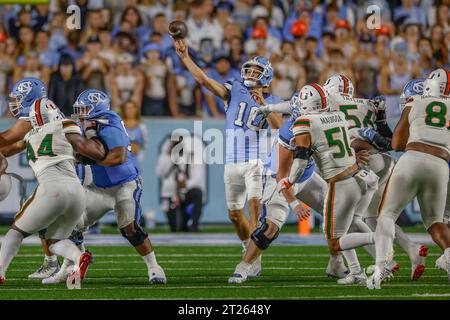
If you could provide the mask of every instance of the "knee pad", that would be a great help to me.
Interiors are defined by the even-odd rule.
[[[135,230],[133,234],[127,234],[124,229],[125,228],[120,229],[122,236],[128,240],[131,245],[135,247],[143,244],[145,240],[148,236],[148,233],[147,233],[143,230],[141,226],[139,226],[135,221],[134,224]]]
[[[42,229],[44,230],[41,230],[38,232],[40,240],[41,239],[45,239],[45,235],[47,230],[46,229]]]
[[[251,238],[259,249],[263,250],[267,249],[274,240],[278,237],[279,233],[278,231],[273,238],[269,239],[264,233],[268,228],[268,224],[264,223],[263,225],[259,227],[252,233]]]

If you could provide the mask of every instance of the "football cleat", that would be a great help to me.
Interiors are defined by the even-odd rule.
[[[51,276],[42,280],[42,284],[57,284],[66,282],[67,279],[70,273],[74,272],[74,263],[67,259],[64,259],[64,261],[59,271]]]
[[[74,271],[71,272],[67,278],[66,283],[68,289],[81,289],[81,283],[83,280],[88,269],[88,267],[92,261],[92,255],[89,251],[85,251],[87,252],[82,253],[79,259],[79,261],[78,266],[74,266]]]
[[[28,279],[44,279],[49,277],[57,273],[60,269],[60,265],[58,260],[54,261],[50,261],[46,259],[45,258],[43,263],[36,272],[33,273],[28,276]]]
[[[230,284],[240,284],[246,281],[248,276],[248,273],[252,265],[250,265],[242,260],[236,267],[235,271],[230,277],[228,280],[229,285]]]
[[[382,269],[377,266],[376,266],[373,274],[367,279],[366,283],[366,287],[369,289],[381,289],[381,285],[382,283],[390,278],[392,274],[392,271],[386,267]]]
[[[411,280],[416,281],[421,277],[425,270],[425,262],[428,251],[428,247],[424,246],[426,245],[421,245],[415,253],[413,257],[411,259]]]
[[[326,271],[327,276],[331,278],[335,278],[342,279],[346,277],[350,273],[346,266],[345,265],[341,254],[338,259],[333,261],[330,256],[330,258]]]
[[[262,271],[261,254],[251,265],[250,269],[249,269],[247,277],[250,278],[255,278],[261,275]]]
[[[156,265],[156,266],[149,268],[148,272],[150,284],[166,284],[167,282],[167,280],[163,268],[158,265]]]
[[[339,279],[337,280],[337,284],[346,285],[361,284],[365,284],[367,280],[367,277],[364,271],[362,270],[358,273],[349,273],[345,278]]]
[[[436,261],[435,264],[435,268],[440,269],[444,271],[448,270],[447,269],[447,265],[444,254],[443,256],[442,254]]]
[[[446,263],[446,271],[448,275],[448,279],[450,283],[450,250],[448,249],[447,248],[444,252],[444,255]]]
[[[4,284],[5,280],[5,275],[1,266],[0,267],[0,285]]]
[[[393,259],[389,264],[388,262],[387,268],[392,271],[391,272],[387,279],[389,279],[393,278],[395,273],[399,271],[400,267],[400,265],[396,262]],[[368,274],[370,275],[374,273],[376,265],[369,265],[365,270],[366,274]]]

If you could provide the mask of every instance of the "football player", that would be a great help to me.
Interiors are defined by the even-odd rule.
[[[184,40],[175,40],[174,45],[181,60],[197,82],[209,90],[216,96],[224,100],[226,107],[226,160],[224,172],[225,193],[229,216],[242,243],[245,251],[249,243],[251,231],[257,229],[261,209],[263,160],[267,159],[267,151],[270,147],[263,138],[267,138],[267,121],[258,114],[257,110],[265,100],[268,103],[276,103],[282,100],[263,91],[269,87],[274,73],[270,63],[266,58],[257,56],[244,63],[241,69],[242,80],[235,79],[228,81],[223,85],[207,76],[195,63],[191,58]],[[272,115],[267,118],[272,128],[281,128],[282,121],[280,115]],[[260,259],[254,263],[254,275],[260,274]],[[246,218],[244,209],[246,198],[250,216],[250,222]]]
[[[391,149],[390,144],[392,133],[386,121],[385,112],[385,103],[382,97],[372,100],[353,97],[354,89],[353,83],[346,76],[338,74],[330,77],[324,84],[324,88],[330,96],[331,104],[331,110],[343,112],[350,125],[349,130],[351,146],[357,151],[365,150],[369,152],[369,161],[367,167],[379,176],[379,187],[372,200],[364,217],[355,215],[350,231],[358,232],[375,232],[378,208],[386,183],[395,163],[394,158],[385,152]],[[428,250],[426,246],[417,244],[410,239],[396,223],[396,235],[395,242],[403,248],[410,258],[411,264],[411,280],[419,280],[425,269],[425,259]],[[420,90],[421,80],[412,80],[404,89],[403,99],[415,89]],[[389,262],[388,268],[394,273],[399,270],[399,264],[393,260]],[[375,260],[376,254],[374,245],[364,247]],[[370,266],[367,270],[374,270]]]
[[[81,135],[81,130],[75,122],[66,119],[52,101],[43,98],[34,100],[28,116],[33,129],[25,135],[25,139],[2,149],[6,156],[10,156],[26,149],[28,161],[36,176],[38,184],[35,190],[28,200],[23,204],[16,216],[13,224],[3,240],[0,252],[0,284],[4,282],[6,272],[12,260],[17,253],[24,238],[45,228],[45,240],[50,251],[72,261],[76,266],[67,281],[68,288],[79,288],[93,256],[88,252],[82,253],[68,238],[81,217],[85,206],[84,192],[75,170],[75,162],[74,151],[83,156],[98,161],[105,159],[105,151],[102,144],[96,139],[88,140]]]
[[[296,107],[297,92],[290,101],[291,111],[291,117],[283,125],[278,133],[278,137],[274,142],[270,156],[264,167],[263,180],[262,214],[261,218],[262,226],[256,229],[251,236],[251,241],[243,259],[236,267],[234,272],[229,279],[229,283],[241,283],[245,282],[251,270],[251,265],[260,255],[277,237],[289,214],[290,207],[301,221],[310,215],[309,211],[304,209],[299,200],[303,201],[317,212],[323,212],[324,197],[327,187],[326,183],[315,171],[315,166],[312,158],[308,163],[304,173],[294,184],[292,188],[285,190],[282,194],[277,192],[277,183],[289,174],[295,152],[295,140],[291,129],[298,115]],[[329,276],[344,278],[348,272],[345,266],[341,255],[332,255],[326,270]],[[271,238],[267,238],[264,233],[268,229],[276,229],[275,235]]]
[[[327,195],[324,204],[324,230],[331,255],[336,255],[341,251],[347,251],[345,256],[349,264],[350,274],[348,279],[351,284],[360,283],[366,279],[365,273],[361,268],[355,251],[351,249],[374,243],[374,233],[370,232],[358,233],[347,233],[356,215],[362,216],[368,208],[371,198],[377,189],[378,177],[373,171],[359,168],[356,162],[355,151],[350,146],[348,129],[349,125],[343,112],[337,111],[330,111],[330,104],[328,94],[321,86],[313,83],[305,86],[301,89],[297,103],[301,116],[296,119],[292,129],[295,137],[296,150],[290,172],[288,176],[280,180],[279,185],[282,191],[291,188],[293,184],[305,171],[310,158],[312,157],[318,167],[322,177],[328,184]]]
[[[89,89],[82,92],[78,97],[73,107],[74,111],[72,117],[83,123],[85,135],[89,138],[99,137],[107,150],[105,159],[100,162],[84,161],[83,163],[91,165],[93,183],[86,188],[86,208],[81,220],[74,230],[82,232],[102,218],[113,206],[118,227],[123,235],[142,257],[147,267],[150,284],[166,284],[166,278],[164,272],[157,262],[155,253],[148,235],[139,224],[142,213],[140,201],[142,194],[142,180],[138,169],[130,157],[131,152],[130,141],[122,120],[116,113],[110,110],[110,99],[104,92],[94,89]],[[66,276],[70,268],[64,268],[48,280],[42,282],[47,284],[61,282]]]
[[[380,212],[376,229],[376,265],[374,273],[367,281],[367,288],[372,289],[380,289],[386,274],[387,264],[392,253],[393,240],[395,235],[395,223],[405,206],[416,196],[420,206],[423,223],[433,240],[444,252],[444,258],[447,263],[446,268],[450,280],[450,230],[444,222],[444,214],[446,202],[449,171],[448,163],[450,159],[450,72],[444,69],[437,69],[430,74],[424,83],[424,94],[420,96],[412,96],[407,100],[399,121],[394,131],[392,142],[393,149],[397,151],[405,151],[398,161],[392,172],[384,192],[379,209]]]
[[[22,79],[15,83],[9,96],[10,101],[9,106],[10,111],[17,120],[11,128],[1,133],[0,134],[0,149],[22,140],[25,136],[32,128],[28,118],[30,108],[36,99],[45,98],[47,94],[45,86],[43,82],[36,78],[28,77]],[[41,230],[39,234],[45,255],[44,261],[41,267],[35,272],[29,275],[29,279],[41,279],[49,276],[59,271],[60,267],[56,256],[49,251],[46,242],[43,238],[46,230]]]

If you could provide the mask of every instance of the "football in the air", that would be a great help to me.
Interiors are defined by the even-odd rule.
[[[188,30],[186,25],[183,21],[175,20],[170,23],[168,29],[169,35],[175,40],[180,40],[184,39],[187,35]]]

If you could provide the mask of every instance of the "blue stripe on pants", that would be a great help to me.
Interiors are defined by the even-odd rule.
[[[133,194],[133,198],[135,202],[135,220],[138,225],[142,216],[142,207],[140,202],[143,191],[142,186],[142,182],[140,178],[139,178],[135,180],[136,184],[136,188]]]

